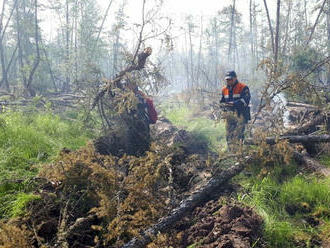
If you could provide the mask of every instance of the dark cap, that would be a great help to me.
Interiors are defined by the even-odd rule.
[[[225,79],[231,79],[237,77],[236,72],[234,71],[227,71],[225,75]]]

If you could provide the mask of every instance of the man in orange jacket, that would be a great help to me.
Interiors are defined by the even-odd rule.
[[[229,111],[229,114],[226,115],[226,138],[229,151],[232,151],[234,146],[238,143],[244,141],[244,136],[245,126],[249,119],[250,121],[250,110],[249,106],[251,95],[248,86],[238,81],[237,76],[235,71],[228,71],[225,76],[226,81],[227,85],[222,89],[222,97],[219,103],[223,103]]]

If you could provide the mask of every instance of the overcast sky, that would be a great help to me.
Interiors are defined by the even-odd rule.
[[[216,14],[216,12],[220,10],[224,7],[232,4],[233,0],[164,0],[163,9],[163,13],[174,20],[175,24],[179,25],[175,21],[180,21],[182,16],[191,15],[197,15],[212,16]],[[143,0],[127,0],[127,4],[126,9],[128,16],[132,19],[140,18],[141,14],[141,8]],[[239,12],[243,14],[243,20],[248,22],[249,14],[249,0],[236,0],[236,7]],[[271,15],[275,13],[276,0],[268,0],[268,4],[270,9]],[[103,7],[104,11],[110,0],[98,0],[96,1]],[[122,2],[122,0],[114,0],[112,10],[113,11],[115,10],[118,3]],[[261,5],[263,2],[258,0],[255,2],[260,2]]]
[[[232,0],[165,0],[162,9],[162,15],[171,18],[173,21],[173,26],[178,27],[182,24],[185,16],[192,15],[196,17],[196,20],[199,20],[199,16],[203,15],[205,18],[213,16],[224,7],[232,4]],[[43,13],[41,17],[43,21],[41,26],[44,31],[44,34],[47,38],[52,39],[56,37],[57,27],[59,23],[58,18],[54,12],[50,14],[48,11]],[[127,4],[125,8],[125,13],[128,17],[128,25],[135,23],[141,23],[141,9],[143,0],[126,0]],[[237,9],[243,16],[243,22],[248,26],[249,14],[249,0],[236,0],[236,5]],[[110,30],[114,19],[114,14],[123,0],[113,0],[113,3],[108,14],[103,31],[107,31]],[[101,7],[101,11],[100,15],[103,16],[109,3],[112,0],[96,0],[97,4]],[[275,10],[276,0],[268,0],[271,16],[275,16]],[[153,0],[147,0],[147,9],[153,5]],[[263,11],[263,2],[260,0],[255,1],[259,3]],[[39,2],[46,1],[47,0],[43,0]]]

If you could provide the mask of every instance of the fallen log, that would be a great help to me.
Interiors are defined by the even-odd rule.
[[[284,134],[287,135],[306,135],[314,132],[318,130],[318,128],[317,126],[322,124],[326,122],[327,118],[327,114],[320,114],[319,116],[302,126],[298,128],[291,130],[288,131]]]
[[[330,176],[330,169],[321,164],[316,160],[312,158],[306,153],[300,153],[296,151],[292,154],[294,155],[294,159],[300,164],[303,164],[306,169],[313,172],[317,172],[316,173],[326,177]]]
[[[210,179],[206,185],[195,192],[189,197],[185,200],[181,202],[180,206],[173,210],[170,215],[162,219],[156,224],[151,227],[142,233],[140,237],[133,238],[132,240],[125,244],[122,248],[140,248],[144,247],[152,241],[152,238],[156,236],[159,232],[163,232],[167,230],[172,226],[178,221],[191,212],[195,208],[199,205],[210,199],[210,198],[220,187],[222,185],[242,171],[244,167],[243,163],[236,163],[236,164],[227,169],[222,171],[217,175]]]
[[[288,101],[290,102],[287,102],[286,106],[289,107],[299,107],[309,109],[316,110],[320,108],[321,107],[319,107],[315,105],[308,104],[296,102]]]
[[[267,144],[273,145],[280,141],[285,140],[286,140],[290,143],[315,143],[330,142],[330,135],[307,135],[293,136],[295,135],[290,136],[286,135],[287,136],[271,137],[267,137],[265,141],[266,141]],[[259,144],[255,141],[256,140],[251,139],[245,139],[244,144],[251,145]]]

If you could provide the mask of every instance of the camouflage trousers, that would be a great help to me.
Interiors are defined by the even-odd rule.
[[[236,113],[230,112],[232,113],[228,113],[225,119],[226,123],[226,138],[228,149],[228,151],[233,152],[237,150],[244,139],[245,123],[243,116],[238,117]]]

